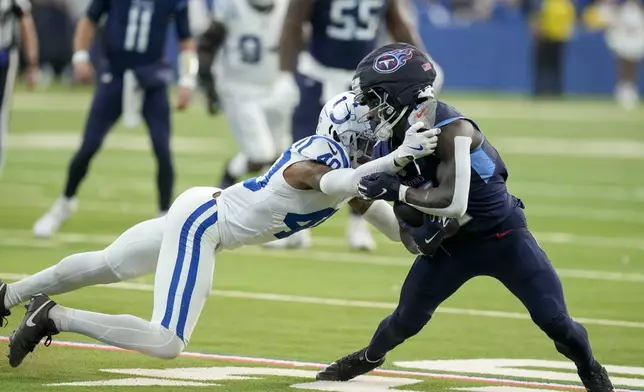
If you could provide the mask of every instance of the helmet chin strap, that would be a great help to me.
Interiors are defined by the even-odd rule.
[[[375,133],[378,140],[384,141],[388,140],[393,136],[395,127],[405,115],[409,106],[405,106],[398,116],[394,120],[393,122],[387,122],[387,126],[383,127]]]

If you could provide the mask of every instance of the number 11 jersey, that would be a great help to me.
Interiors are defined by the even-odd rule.
[[[111,72],[116,73],[160,63],[164,60],[166,41],[169,23],[174,20],[177,35],[180,41],[187,39],[191,37],[187,6],[187,0],[92,0],[86,14],[89,19],[97,24],[106,17],[103,41],[104,51]]]

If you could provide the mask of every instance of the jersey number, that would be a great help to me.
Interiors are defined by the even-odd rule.
[[[276,238],[280,239],[288,237],[302,230],[314,227],[325,221],[337,211],[337,210],[330,208],[307,214],[303,214],[289,213],[285,215],[284,222],[285,224],[291,231],[283,231],[275,234]]]
[[[239,43],[239,49],[241,56],[241,61],[245,63],[254,64],[259,63],[261,59],[261,41],[259,37],[254,35],[241,35]]]
[[[130,8],[128,15],[128,23],[125,36],[124,49],[128,51],[143,53],[147,50],[149,41],[150,29],[154,4],[151,2],[135,2]]]
[[[331,38],[338,40],[348,41],[352,40],[365,41],[375,40],[380,20],[380,10],[383,6],[383,0],[332,0],[330,15],[330,19],[332,24],[327,27],[327,35]]]

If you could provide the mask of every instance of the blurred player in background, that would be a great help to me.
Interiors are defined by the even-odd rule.
[[[311,135],[316,126],[318,115],[324,102],[340,92],[349,88],[354,70],[362,58],[375,48],[377,42],[383,39],[382,29],[386,28],[393,40],[413,44],[420,48],[424,46],[412,22],[415,17],[408,14],[411,9],[408,0],[291,0],[288,8],[280,43],[280,74],[272,94],[272,100],[297,104],[294,110],[292,122],[293,140],[298,140]],[[346,235],[351,249],[372,250],[376,245],[365,223],[357,213],[350,214]],[[311,245],[311,233],[307,230],[281,241],[273,242],[267,245],[274,247],[303,248]],[[307,50],[300,52],[301,46],[308,40]],[[304,28],[310,29],[307,39],[304,34]]]
[[[9,115],[14,84],[19,62],[18,43],[20,37],[23,45],[27,64],[25,77],[28,86],[34,87],[36,80],[38,65],[38,41],[33,19],[31,15],[31,6],[28,0],[11,0],[0,2],[0,175],[4,164],[6,143],[9,124]]]
[[[226,163],[224,174],[219,186],[223,189],[234,184],[249,172],[255,172],[269,165],[287,148],[291,141],[289,133],[290,107],[279,100],[271,101],[269,95],[279,71],[278,47],[280,39],[281,29],[289,0],[216,0],[214,4],[214,20],[208,30],[199,40],[198,50],[200,61],[200,68],[208,68],[208,75],[215,55],[221,53],[217,58],[217,93],[231,129],[241,149],[239,153]],[[214,86],[214,81],[209,81],[210,85]]]
[[[85,127],[82,144],[70,163],[64,193],[44,215],[34,225],[33,232],[36,237],[48,238],[56,232],[62,223],[68,219],[76,209],[76,194],[79,186],[86,174],[91,160],[99,149],[106,135],[122,114],[126,125],[137,125],[140,113],[147,124],[158,166],[157,181],[160,215],[165,214],[170,207],[174,181],[174,174],[170,146],[170,107],[167,94],[167,86],[173,79],[173,70],[163,62],[169,21],[174,20],[180,43],[179,66],[180,75],[177,105],[178,110],[186,108],[195,85],[198,66],[194,44],[191,38],[187,4],[186,0],[92,0],[85,16],[79,21],[74,42],[75,51],[73,61],[76,77],[81,81],[91,81],[93,72],[88,53],[97,25],[103,17],[107,17],[104,34],[105,68],[99,70],[98,83]]]

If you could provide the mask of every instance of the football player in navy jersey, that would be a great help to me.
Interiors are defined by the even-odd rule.
[[[324,102],[349,87],[355,68],[363,57],[376,47],[382,36],[381,31],[386,28],[393,40],[412,44],[423,49],[422,41],[415,28],[408,0],[291,0],[284,24],[280,46],[280,74],[274,85],[272,100],[295,104],[292,121],[293,141],[312,135],[316,127],[318,115]],[[346,233],[350,248],[362,250],[373,250],[376,245],[365,223],[355,211],[350,216]],[[301,248],[311,245],[310,231],[303,231],[285,240],[269,244],[278,247]],[[309,27],[310,33],[305,39],[303,31]],[[307,49],[300,52],[303,45]]]
[[[85,15],[78,23],[74,43],[75,52],[73,59],[75,74],[79,81],[88,81],[92,79],[93,72],[88,52],[98,24],[105,18],[105,23],[102,43],[104,58],[98,72],[97,85],[85,127],[82,144],[71,161],[64,193],[54,204],[48,212],[35,223],[33,230],[36,237],[50,237],[57,231],[61,224],[71,216],[76,207],[76,194],[79,186],[86,174],[91,160],[99,149],[106,135],[122,115],[126,125],[132,126],[138,124],[139,114],[143,117],[147,125],[158,164],[157,175],[157,184],[159,195],[159,215],[165,214],[171,204],[174,176],[170,146],[170,107],[167,94],[167,87],[174,77],[174,71],[164,60],[167,32],[170,21],[174,21],[179,41],[179,70],[180,76],[177,101],[177,109],[186,109],[195,86],[198,63],[195,52],[195,46],[191,37],[186,0],[92,0]]]
[[[560,280],[548,258],[528,229],[521,200],[509,193],[506,187],[508,171],[498,152],[486,139],[476,123],[445,103],[436,100],[432,90],[435,74],[432,64],[423,52],[409,45],[393,44],[379,48],[364,58],[356,70],[354,85],[357,101],[370,107],[369,118],[377,124],[375,131],[381,142],[374,158],[396,147],[408,127],[419,122],[441,129],[435,153],[406,166],[396,175],[381,173],[363,177],[359,186],[360,193],[367,199],[378,199],[407,204],[422,212],[421,221],[412,223],[410,214],[398,216],[403,230],[416,246],[408,248],[419,254],[404,283],[397,309],[381,322],[368,346],[335,362],[317,375],[319,380],[346,381],[380,366],[388,352],[417,333],[428,323],[437,307],[470,279],[477,276],[490,276],[500,281],[524,304],[534,322],[554,343],[557,350],[576,364],[580,378],[588,391],[597,392],[614,391],[606,370],[594,359],[586,329],[569,316]]]

